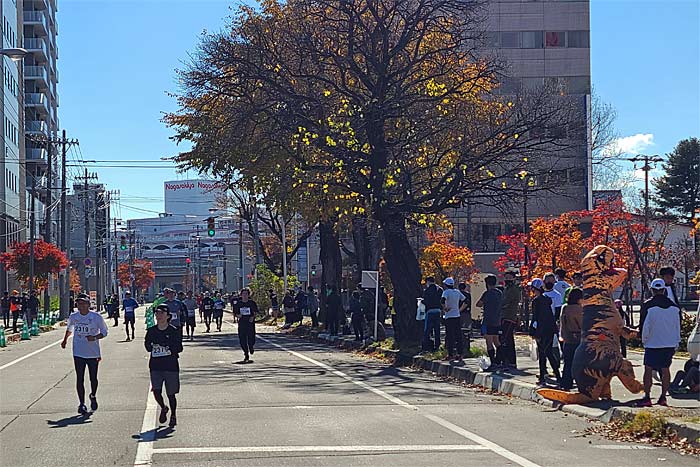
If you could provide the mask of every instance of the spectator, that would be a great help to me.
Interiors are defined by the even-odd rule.
[[[426,311],[422,350],[428,352],[437,351],[440,346],[440,314],[442,306],[441,299],[443,292],[442,288],[436,285],[434,277],[426,277],[426,288],[422,295],[423,301]]]
[[[349,308],[351,315],[351,322],[355,336],[355,341],[364,341],[364,316],[360,301],[360,293],[356,289],[352,294],[349,304]]]
[[[384,286],[381,286],[379,291],[378,300],[378,319],[380,323],[385,324],[386,318],[386,313],[388,306],[389,302],[389,298]]]
[[[295,300],[293,296],[291,290],[287,290],[283,299],[283,311],[285,319],[285,323],[283,328],[289,328],[294,321],[295,304]]]
[[[700,361],[689,358],[684,365],[684,369],[677,372],[674,379],[670,384],[669,391],[672,394],[696,393],[700,392]]]
[[[18,332],[17,324],[22,306],[22,300],[19,295],[17,290],[13,290],[12,294],[10,298],[10,310],[12,318],[13,334]]]
[[[554,285],[554,290],[556,290],[560,295],[563,298],[566,292],[571,286],[566,280],[567,272],[561,268],[557,268],[554,273],[556,281]]]
[[[567,302],[568,295],[573,287],[577,287],[583,289],[583,276],[582,272],[578,271],[577,271],[572,275],[573,285],[574,286],[569,287],[565,292],[563,296],[563,303],[566,304]]]
[[[375,305],[375,297],[374,292],[369,289],[363,289],[361,285],[358,284],[357,290],[359,291],[360,295],[360,301],[363,312],[365,315],[365,319],[369,322],[374,321]]]
[[[615,307],[622,319],[626,326],[630,326],[629,318],[623,307],[623,301],[617,298],[614,302]],[[621,335],[620,338],[621,353],[624,358],[628,357],[627,356],[627,346],[626,348],[627,339]]]
[[[465,298],[459,291],[454,288],[454,278],[448,277],[443,282],[445,288],[441,296],[441,304],[444,310],[445,326],[446,330],[445,345],[449,360],[455,359],[462,360],[463,344],[461,327],[460,302]],[[438,330],[439,328],[439,320],[438,322]]]
[[[331,336],[338,336],[338,323],[342,314],[344,316],[341,299],[335,287],[327,284],[326,310],[327,320],[326,326]]]
[[[460,282],[458,288],[463,297],[463,298],[460,302],[460,324],[463,336],[465,348],[461,350],[464,355],[464,349],[470,349],[470,343],[472,322],[471,315],[471,296],[467,284],[463,282]]]
[[[269,289],[269,296],[271,304],[272,312],[272,314],[275,319],[280,317],[279,316],[279,304],[277,295],[273,289]]]
[[[319,305],[318,298],[315,293],[313,286],[309,286],[308,289],[307,300],[307,304],[309,312],[312,322],[312,327],[318,327],[318,313]]]
[[[5,329],[9,328],[10,318],[10,300],[9,291],[5,291],[1,300],[0,298],[0,309],[2,316],[3,321],[3,325]]]
[[[666,296],[666,284],[663,279],[657,278],[651,282],[652,298],[645,302],[647,312],[642,330],[642,342],[645,348],[644,359],[644,397],[637,402],[638,407],[648,407],[652,405],[650,395],[652,383],[652,370],[658,370],[661,375],[661,394],[656,404],[667,406],[666,394],[670,385],[670,368],[675,349],[680,341],[680,319],[678,306]]]
[[[551,273],[546,273],[543,278],[544,286],[544,295],[549,297],[552,301],[552,310],[557,326],[555,326],[555,333],[557,336],[557,343],[558,341],[558,324],[561,313],[561,308],[563,304],[563,298],[561,294],[554,289],[556,282],[555,275]],[[557,368],[559,368],[561,361],[561,356],[559,346],[554,342],[551,352],[557,363]]]
[[[304,314],[307,309],[307,297],[302,288],[300,286],[297,290],[297,293],[294,299],[294,318],[293,322],[298,322],[301,324]]]
[[[560,388],[566,391],[571,390],[573,386],[572,365],[573,360],[576,349],[580,343],[582,329],[583,311],[582,307],[580,303],[583,298],[583,289],[576,287],[570,289],[568,303],[563,306],[560,327],[560,334],[563,344],[562,349],[564,364]]]
[[[486,290],[475,306],[483,308],[483,313],[481,331],[485,337],[486,343],[486,349],[492,365],[485,371],[494,371],[501,362],[497,357],[501,355],[499,350],[500,344],[499,336],[501,332],[500,324],[501,322],[501,310],[503,298],[502,292],[496,287],[497,283],[497,279],[495,275],[488,275],[485,279]]]
[[[546,364],[548,359],[553,369],[557,382],[561,382],[561,375],[559,369],[559,361],[552,352],[553,342],[556,332],[556,322],[552,310],[552,299],[544,294],[544,282],[537,278],[530,283],[530,287],[534,295],[532,302],[532,317],[530,333],[537,341],[539,368],[538,386],[546,386],[546,381],[547,369]]]
[[[660,275],[664,282],[666,292],[666,296],[674,303],[674,305],[680,309],[680,298],[676,290],[674,281],[675,275],[675,269],[669,266],[667,267],[662,267],[659,272]]]
[[[26,300],[25,305],[23,306],[25,318],[28,326],[30,327],[32,326],[32,322],[38,318],[38,312],[40,304],[38,299],[36,290],[32,290],[30,296]]]
[[[515,273],[511,271],[505,271],[504,276],[505,286],[501,308],[501,338],[500,355],[496,356],[498,361],[509,367],[516,368],[516,350],[514,336],[520,304],[521,294],[521,289],[515,280]]]

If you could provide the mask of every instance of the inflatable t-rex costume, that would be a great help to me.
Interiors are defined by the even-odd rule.
[[[628,338],[634,335],[634,331],[624,326],[622,318],[614,305],[611,293],[625,280],[626,270],[613,268],[614,252],[611,248],[599,244],[585,256],[581,263],[584,285],[583,316],[581,342],[577,348],[573,360],[572,371],[579,393],[574,393],[552,389],[543,388],[537,391],[543,397],[564,403],[581,404],[601,399],[611,399],[610,380],[616,375],[631,393],[640,393],[643,389],[642,384],[636,380],[631,362],[621,357],[620,336]]]

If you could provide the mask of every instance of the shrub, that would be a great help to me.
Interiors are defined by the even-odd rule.
[[[622,430],[634,436],[658,438],[669,436],[669,431],[667,427],[665,418],[659,414],[648,411],[639,411],[631,421],[627,422],[623,425]]]

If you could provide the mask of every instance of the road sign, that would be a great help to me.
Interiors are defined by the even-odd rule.
[[[375,288],[375,305],[374,328],[374,338],[375,342],[377,341],[378,327],[378,307],[379,285],[379,271],[369,271],[363,270],[361,277],[362,277],[361,284],[363,288]]]
[[[87,257],[85,258],[84,259],[84,265],[88,267],[92,265],[92,261],[91,258]]]
[[[97,306],[97,292],[95,291],[90,291],[89,294],[92,306]]]

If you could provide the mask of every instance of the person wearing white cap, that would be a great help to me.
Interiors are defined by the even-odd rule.
[[[670,368],[675,350],[680,341],[680,322],[679,309],[666,295],[666,285],[663,279],[656,278],[651,283],[652,298],[644,302],[642,309],[643,321],[640,326],[642,330],[642,342],[645,348],[644,359],[644,374],[643,381],[645,394],[643,398],[637,401],[636,405],[640,407],[648,407],[652,405],[650,395],[652,384],[652,370],[660,371],[662,390],[657,405],[667,406],[666,396],[670,383]]]
[[[445,337],[445,345],[448,355],[448,360],[462,360],[463,344],[461,326],[460,303],[464,297],[458,290],[454,288],[454,280],[451,276],[442,281],[445,287],[441,297],[441,302],[444,312],[446,336]]]

